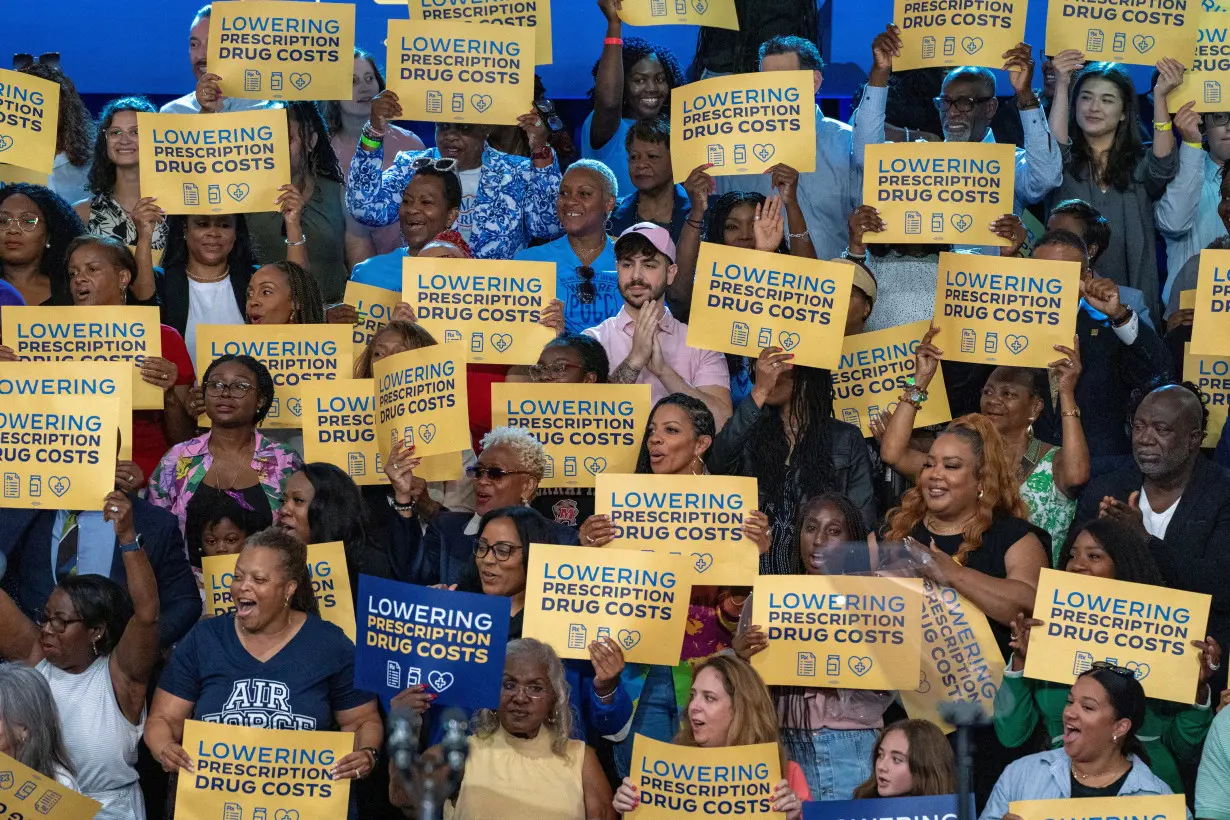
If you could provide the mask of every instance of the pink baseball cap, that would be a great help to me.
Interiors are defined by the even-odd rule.
[[[676,259],[676,247],[667,229],[651,222],[641,222],[630,227],[621,234],[615,245],[615,250],[617,257],[620,242],[626,237],[633,234],[639,234],[645,237],[660,252],[668,257],[673,265]]]

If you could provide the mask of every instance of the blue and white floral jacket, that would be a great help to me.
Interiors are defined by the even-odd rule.
[[[532,238],[552,239],[564,233],[556,212],[556,202],[562,177],[557,160],[545,168],[537,169],[529,158],[506,154],[487,146],[484,151],[473,215],[473,227],[469,242],[476,258],[509,259],[527,246]],[[383,150],[373,151],[357,150],[348,171],[346,201],[347,209],[358,222],[369,227],[380,227],[397,222],[402,193],[413,175],[411,163],[421,156],[440,158],[438,149],[400,152],[391,167],[383,171]]]

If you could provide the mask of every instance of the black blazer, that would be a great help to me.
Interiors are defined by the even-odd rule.
[[[184,264],[164,268],[155,268],[156,293],[161,309],[161,322],[174,328],[183,336],[185,332],[189,311],[189,282]],[[229,278],[239,311],[242,315],[246,309],[247,289],[254,271],[242,270],[237,271],[231,270]]]
[[[130,494],[133,506],[134,527],[142,536],[158,585],[160,611],[159,626],[159,646],[166,648],[181,639],[200,618],[202,607],[201,596],[186,554],[184,542],[174,515]],[[33,620],[39,618],[55,584],[51,564],[50,546],[56,513],[48,510],[0,509],[0,552],[9,559],[2,585],[24,613]],[[122,586],[127,587],[126,571],[117,543],[109,578]]]

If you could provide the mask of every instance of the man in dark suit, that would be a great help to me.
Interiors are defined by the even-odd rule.
[[[1102,515],[1122,520],[1148,539],[1148,547],[1169,587],[1213,595],[1208,631],[1225,648],[1230,642],[1230,551],[1225,547],[1230,541],[1230,474],[1199,454],[1208,417],[1199,397],[1189,386],[1169,384],[1147,393],[1133,416],[1131,440],[1136,466],[1093,479],[1081,496],[1072,530],[1077,533],[1085,522]],[[1225,686],[1227,673],[1220,671],[1210,682],[1216,692]],[[1193,639],[1203,639],[1204,634],[1192,634]]]

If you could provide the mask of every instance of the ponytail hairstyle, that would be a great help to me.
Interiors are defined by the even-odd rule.
[[[245,543],[244,549],[259,547],[273,550],[279,553],[283,568],[288,580],[297,584],[289,602],[289,608],[305,613],[319,616],[319,605],[313,591],[307,560],[307,548],[301,541],[275,526],[260,531],[250,536]]]
[[[1149,760],[1143,744],[1137,734],[1145,719],[1145,710],[1146,698],[1143,688],[1136,676],[1130,670],[1107,666],[1097,666],[1080,674],[1078,678],[1090,677],[1102,686],[1115,713],[1116,720],[1130,719],[1130,727],[1127,733],[1118,739],[1123,755],[1129,759],[1134,754],[1147,764]]]

